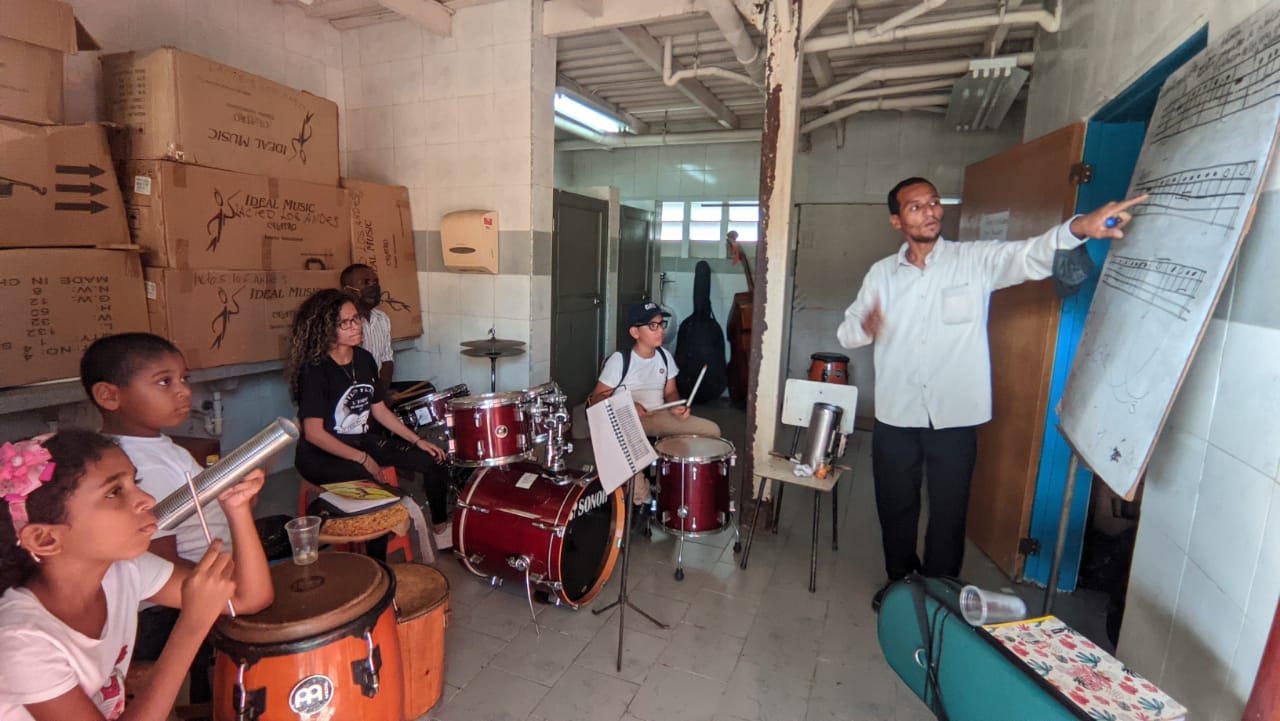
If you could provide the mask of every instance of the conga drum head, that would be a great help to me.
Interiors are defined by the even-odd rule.
[[[657,441],[654,447],[659,456],[670,460],[685,461],[697,463],[717,461],[727,458],[734,454],[734,447],[728,440],[703,436],[689,435],[677,435],[663,438]]]
[[[389,564],[397,583],[395,597],[395,603],[400,621],[405,622],[427,614],[447,601],[449,596],[449,583],[447,577],[436,569],[423,564],[412,563]]]
[[[816,352],[811,355],[811,360],[815,360],[824,363],[842,363],[847,364],[851,360],[848,356],[836,353]]]
[[[365,556],[346,553],[322,553],[315,563],[304,566],[286,562],[278,564],[270,569],[275,598],[271,606],[256,614],[221,618],[215,625],[216,634],[233,641],[258,645],[281,644],[308,639],[342,628],[374,609],[385,596],[392,581],[384,568],[377,562]]]

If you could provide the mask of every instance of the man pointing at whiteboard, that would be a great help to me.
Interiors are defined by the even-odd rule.
[[[995,290],[1051,276],[1055,251],[1074,248],[1090,237],[1119,239],[1131,218],[1127,209],[1146,200],[1146,196],[1107,204],[1089,214],[1077,216],[1039,236],[1019,241],[953,242],[940,237],[943,206],[935,187],[927,179],[915,177],[901,181],[887,194],[891,223],[905,241],[898,252],[872,265],[836,334],[846,349],[874,343],[875,391],[875,423],[872,442],[873,476],[889,584],[915,571],[927,576],[958,576],[962,567],[969,488],[977,453],[976,427],[991,419],[991,375],[987,329],[989,296]],[[930,506],[923,563],[916,554],[921,484],[927,472]],[[888,584],[876,593],[872,605],[877,612]]]

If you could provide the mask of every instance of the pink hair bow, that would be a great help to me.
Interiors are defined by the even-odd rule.
[[[46,434],[15,443],[4,443],[0,448],[0,496],[7,502],[16,535],[28,522],[26,500],[33,491],[52,479],[55,467],[50,452],[41,444],[53,434]]]

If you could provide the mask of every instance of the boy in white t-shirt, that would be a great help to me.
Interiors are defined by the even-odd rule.
[[[176,346],[163,337],[148,333],[125,333],[101,338],[92,344],[81,359],[81,380],[90,399],[97,405],[103,417],[102,433],[115,439],[137,469],[137,486],[159,501],[187,486],[187,473],[194,477],[203,469],[190,453],[160,431],[185,423],[192,407],[186,360]],[[193,515],[173,530],[154,532],[149,552],[171,561],[199,562],[209,545],[197,514]],[[139,612],[138,639],[134,655],[140,660],[156,660],[177,619],[176,610],[157,606]],[[229,523],[218,502],[211,501],[202,507],[212,538],[222,539],[224,551],[233,552]],[[211,693],[203,673],[192,674],[192,702],[206,701]],[[196,655],[197,668],[211,660],[207,647]]]
[[[653,301],[629,305],[627,313],[628,334],[635,340],[627,360],[620,351],[612,354],[605,363],[596,386],[588,397],[588,404],[607,398],[620,386],[625,386],[631,393],[646,434],[658,437],[681,434],[689,434],[721,438],[720,427],[712,421],[692,415],[686,405],[677,405],[665,410],[651,412],[647,409],[680,399],[675,379],[679,369],[674,360],[662,347],[670,313],[664,311]],[[652,497],[646,482],[636,482],[632,502],[638,506],[648,505]],[[642,473],[632,480],[643,479]]]

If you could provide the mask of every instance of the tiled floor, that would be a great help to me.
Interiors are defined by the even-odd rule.
[[[779,533],[757,535],[747,570],[738,569],[731,531],[685,543],[685,579],[673,579],[676,539],[655,529],[651,540],[634,533],[628,584],[632,603],[671,626],[662,630],[629,609],[626,614],[622,669],[615,669],[620,610],[594,615],[590,611],[613,602],[618,596],[620,565],[593,603],[578,611],[536,604],[536,629],[521,586],[513,583],[494,588],[449,557],[436,564],[450,579],[451,618],[446,638],[446,688],[442,700],[423,718],[444,721],[544,720],[549,721],[918,721],[934,717],[883,661],[869,600],[884,579],[870,476],[869,437],[857,433],[844,460],[855,468],[851,480],[839,484],[840,550],[831,551],[829,499],[824,498],[816,594],[808,591],[812,494],[793,487],[785,499]],[[993,589],[1010,585],[979,551],[968,549],[965,577]],[[725,405],[704,408],[740,450],[743,446],[743,413]],[[1090,599],[1075,595],[1060,602],[1059,613],[1080,627],[1074,616],[1089,616]],[[1039,590],[1020,588],[1033,608],[1038,608]],[[589,461],[589,452],[580,447],[575,456]]]

